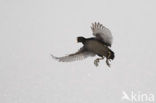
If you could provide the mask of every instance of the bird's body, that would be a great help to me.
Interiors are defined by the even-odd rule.
[[[98,56],[102,56],[100,57],[104,56],[109,59],[108,56],[109,56],[109,52],[111,52],[112,54],[112,52],[109,48],[108,46],[107,46],[102,42],[94,38],[90,38],[85,40],[87,41],[84,43],[83,43],[85,48],[89,51],[90,51],[98,55]]]
[[[93,35],[96,37],[89,38],[79,37],[78,36],[77,41],[82,43],[83,45],[78,52],[71,54],[67,56],[61,57],[56,57],[52,55],[53,58],[59,60],[61,62],[68,62],[72,61],[79,60],[86,58],[90,56],[94,56],[97,55],[101,57],[102,58],[97,58],[94,62],[95,65],[98,66],[99,61],[105,58],[103,57],[106,57],[106,63],[109,67],[110,66],[109,61],[114,59],[114,52],[110,49],[112,42],[112,35],[109,29],[108,29],[101,24],[99,23],[94,23],[91,28],[93,32]]]

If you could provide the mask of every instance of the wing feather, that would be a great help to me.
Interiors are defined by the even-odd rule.
[[[85,50],[83,46],[78,52],[65,56],[61,57],[56,57],[52,55],[51,54],[52,58],[53,58],[59,61],[60,62],[70,62],[84,59],[90,56],[94,56],[95,54],[91,52]]]
[[[107,28],[98,22],[98,23],[95,22],[94,24],[93,22],[91,28],[94,36],[97,36],[95,37],[101,40],[107,44],[109,45],[107,46],[111,46],[112,44],[112,39],[113,39],[111,31]]]

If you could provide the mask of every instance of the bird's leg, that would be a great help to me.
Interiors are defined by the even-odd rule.
[[[111,54],[110,50],[108,53],[108,57],[107,56],[106,63],[109,68],[110,66],[110,62],[109,64],[110,59],[107,59],[110,58]]]
[[[106,59],[106,63],[109,68],[110,66],[109,59]]]
[[[96,58],[98,59],[94,60],[94,65],[97,66],[98,66],[99,61],[104,59],[104,57],[100,58]]]

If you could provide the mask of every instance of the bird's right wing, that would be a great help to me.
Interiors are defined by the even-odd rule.
[[[96,23],[92,23],[91,29],[92,29],[93,34],[96,38],[101,40],[107,44],[109,46],[113,45],[112,44],[112,40],[113,38],[110,30],[101,24],[99,23],[94,22]]]
[[[51,54],[52,58],[53,58],[59,61],[60,62],[70,62],[84,59],[90,56],[95,56],[95,54],[84,49],[84,47],[80,48],[81,49],[77,52],[66,56],[60,57],[56,57],[52,55]]]

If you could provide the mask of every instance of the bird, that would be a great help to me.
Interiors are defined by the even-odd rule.
[[[100,60],[104,60],[102,59],[106,58],[106,63],[109,68],[110,66],[110,61],[114,59],[115,57],[115,53],[111,50],[112,42],[113,39],[111,31],[100,23],[98,22],[94,22],[93,24],[92,22],[91,28],[93,36],[94,37],[86,38],[82,36],[77,37],[77,41],[78,43],[82,43],[83,45],[77,52],[61,57],[57,57],[51,54],[52,58],[60,62],[70,62],[84,59],[88,57],[93,57],[97,55],[99,57],[94,60],[94,65],[97,67],[99,64]]]

